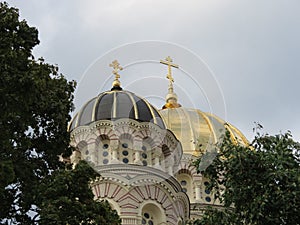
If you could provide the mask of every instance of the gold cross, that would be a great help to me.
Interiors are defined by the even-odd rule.
[[[115,80],[118,80],[120,77],[121,76],[117,73],[122,70],[124,69],[122,68],[117,60],[115,60],[110,64],[108,65],[113,68],[113,73],[115,76]]]
[[[165,60],[167,61],[161,60],[160,59],[160,63],[164,64],[168,66],[168,73],[166,77],[168,78],[166,79],[169,79],[171,85],[173,81],[174,83],[174,80],[171,73],[171,67],[178,68],[179,68],[179,66],[171,62],[173,62],[173,61],[169,55],[168,58],[167,56]]]

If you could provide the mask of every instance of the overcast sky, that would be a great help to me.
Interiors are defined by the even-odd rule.
[[[63,1],[37,0],[9,0],[9,4],[20,9],[21,18],[26,19],[31,26],[38,27],[41,44],[33,51],[36,57],[43,56],[46,61],[58,65],[62,73],[69,79],[90,83],[90,89],[96,89],[93,81],[83,76],[93,71],[93,64],[102,65],[101,57],[113,49],[130,43],[154,40],[166,43],[162,48],[175,54],[176,63],[183,64],[184,70],[188,70],[188,63],[196,56],[202,59],[208,66],[213,74],[211,79],[215,81],[214,85],[205,84],[208,78],[192,74],[194,70],[186,74],[196,78],[201,84],[202,99],[207,99],[211,103],[195,106],[204,111],[211,111],[210,105],[216,106],[211,112],[225,119],[241,130],[250,140],[253,136],[252,130],[255,121],[259,122],[265,127],[265,131],[272,134],[291,130],[295,139],[300,140],[300,106],[299,102],[300,92],[299,84],[300,78],[300,0],[190,0],[183,1],[167,0],[67,0]],[[119,51],[112,51],[112,55],[116,58],[125,61],[125,53],[130,55],[127,64],[140,52],[121,47]],[[185,62],[180,59],[180,50],[172,49],[172,42],[192,51]],[[176,84],[186,90],[192,89],[189,82],[185,83],[174,75]],[[124,69],[124,73],[136,73],[144,68],[137,66]],[[147,58],[145,50],[141,59],[147,61],[146,69],[152,59],[160,54],[152,55]],[[140,90],[138,94],[152,97],[148,90]],[[77,111],[83,102],[76,100]],[[97,93],[104,87],[99,84],[99,89],[90,92]],[[127,79],[123,83],[137,78],[133,75]],[[192,94],[190,100],[195,101],[196,97]],[[111,69],[103,68],[104,74]],[[150,84],[147,79],[140,82]],[[181,102],[184,107],[190,103]],[[154,82],[155,87],[161,82]],[[82,84],[81,89],[87,89]],[[84,93],[80,89],[77,93]],[[164,79],[166,74],[161,74]],[[148,76],[152,74],[142,74]],[[161,73],[157,71],[152,73]]]

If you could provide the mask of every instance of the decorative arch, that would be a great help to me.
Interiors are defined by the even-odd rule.
[[[80,152],[80,155],[82,158],[83,159],[90,162],[91,161],[94,159],[94,152],[90,145],[86,142],[87,141],[82,140],[76,145],[76,149]]]
[[[165,144],[163,144],[162,147],[162,152],[165,158],[169,157],[171,155],[171,151],[169,147]]]
[[[196,167],[192,164],[193,156],[192,158],[186,154],[184,154],[183,157],[182,161],[180,163],[178,172],[175,175],[176,179],[178,180],[182,187],[182,188],[186,188],[187,192],[189,198],[191,203],[197,202],[201,201],[202,195],[202,191],[201,193],[202,187],[201,183],[202,179],[202,175],[197,173]],[[182,185],[184,180],[187,182],[187,185]]]
[[[114,140],[117,139],[117,135],[114,129],[113,130],[113,126],[111,122],[112,121],[102,121],[99,123],[95,123],[93,127],[92,128],[91,133],[94,132],[96,132],[97,136],[103,136],[101,135],[107,136],[110,140]]]
[[[188,195],[189,199],[194,199],[194,189],[193,180],[191,175],[185,171],[180,170],[176,176],[176,178],[180,184],[182,188],[182,191]]]
[[[181,191],[180,185],[175,178],[155,168],[132,165],[116,164],[118,165],[109,165],[100,167],[98,172],[102,175],[95,181],[91,185],[96,198],[105,199],[109,199],[112,204],[115,203],[119,206],[120,212],[119,214],[124,224],[141,224],[143,212],[149,211],[145,204],[152,204],[153,207],[160,210],[151,211],[154,215],[160,215],[161,210],[165,218],[159,224],[164,224],[177,225],[180,217],[185,221],[189,216],[189,203],[187,195]]]
[[[158,125],[147,122],[141,122],[130,119],[119,119],[114,121],[106,120],[96,121],[88,125],[75,128],[71,133],[71,145],[76,146],[81,140],[85,140],[89,149],[87,157],[80,148],[83,158],[97,166],[113,164],[133,164],[154,167],[173,175],[177,169],[182,153],[181,145],[173,133],[165,129],[161,129]],[[149,144],[148,147],[152,149],[146,153],[143,150],[143,142]],[[162,152],[162,145],[164,149],[169,149],[168,151]],[[125,139],[128,143],[123,143]]]
[[[189,174],[192,178],[194,180],[199,180],[199,176],[201,176],[201,175],[197,173],[196,167],[189,162],[181,161],[180,165],[179,163],[178,174],[180,173],[184,173]]]
[[[165,211],[160,204],[159,205],[156,201],[150,200],[146,200],[148,201],[143,202],[140,206],[138,214],[141,218],[141,224],[150,225],[167,224],[167,218],[165,214]]]
[[[159,131],[159,130],[153,128],[155,127],[151,126],[149,125],[151,124],[144,124],[142,125],[141,125],[139,130],[138,135],[139,136],[141,140],[148,138],[151,138],[152,141],[151,146],[152,148],[157,146],[161,145],[162,142],[161,133],[162,130]]]

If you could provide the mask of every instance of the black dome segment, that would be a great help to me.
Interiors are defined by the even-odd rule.
[[[120,92],[116,92],[116,118],[125,118],[138,119],[140,115],[136,115],[135,112],[135,107],[134,103],[136,103],[130,98],[131,96],[127,94],[129,93]]]
[[[87,125],[94,121],[105,120],[114,120],[118,119],[127,118],[133,119],[142,122],[150,122],[156,124],[165,130],[165,125],[162,118],[156,108],[155,108],[148,102],[144,99],[137,96],[133,93],[128,91],[118,90],[114,90],[102,93],[87,102],[81,109],[74,117],[70,123],[69,130],[73,130],[77,127]]]
[[[97,101],[95,105],[94,104],[95,112],[96,113],[92,112],[94,118],[92,118],[92,121],[106,119],[110,119],[112,116],[112,107],[114,100],[114,96],[111,94],[105,94],[107,93],[100,95],[97,99]],[[99,104],[101,104],[101,107],[99,107]],[[85,124],[81,124],[79,125],[83,125]]]

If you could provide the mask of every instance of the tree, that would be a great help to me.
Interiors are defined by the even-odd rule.
[[[15,8],[10,8],[7,3],[0,3],[0,129],[0,224],[32,224],[39,218],[38,214],[44,215],[46,202],[41,201],[40,196],[45,190],[42,184],[61,176],[68,176],[73,173],[65,170],[65,164],[58,160],[58,155],[69,156],[73,150],[69,147],[69,134],[67,127],[73,107],[73,94],[75,87],[75,81],[67,81],[63,75],[58,72],[58,68],[47,63],[42,59],[36,60],[32,54],[33,47],[39,44],[37,29],[29,26],[25,20],[19,21],[19,11]],[[83,182],[88,182],[93,175],[86,174]],[[59,189],[65,185],[62,181],[55,188]],[[82,183],[82,187],[86,187],[87,183]],[[85,193],[91,198],[93,199],[89,193]],[[56,213],[60,213],[58,207]],[[75,174],[79,173],[76,169]]]
[[[54,172],[48,179],[44,179],[44,181],[41,185],[41,193],[39,197],[43,210],[38,214],[39,218],[39,224],[54,225],[61,224],[61,225],[94,224],[108,224],[115,225],[120,224],[120,220],[116,212],[117,211],[112,211],[108,203],[94,200],[94,195],[89,185],[90,182],[100,176],[84,161],[82,161],[76,165],[75,169],[71,169],[64,171],[62,170]]]
[[[215,195],[224,205],[224,210],[219,210],[209,209],[201,220],[196,221],[192,224],[255,224],[259,225],[272,224],[300,224],[300,144],[294,141],[290,133],[280,134],[273,136],[258,133],[249,146],[243,146],[232,143],[228,133],[219,147],[218,155],[214,161],[206,170],[201,172],[210,179],[210,189],[214,191]],[[198,160],[195,164],[200,164]]]

